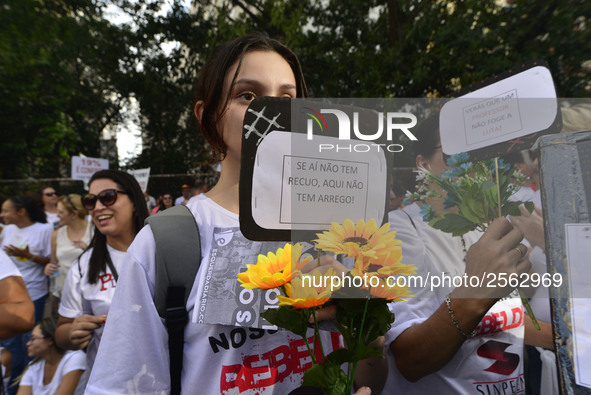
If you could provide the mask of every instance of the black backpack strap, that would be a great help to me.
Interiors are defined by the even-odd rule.
[[[184,330],[189,318],[186,307],[186,303],[194,283],[201,261],[201,250],[199,230],[191,211],[185,205],[177,205],[147,218],[146,223],[150,225],[156,242],[156,280],[154,298],[154,302],[159,315],[164,318],[168,333],[168,340],[170,359],[171,395],[180,394],[184,339]]]
[[[107,249],[105,257],[107,264],[111,271],[114,278],[116,283],[118,280],[118,273],[113,263],[109,253]]]

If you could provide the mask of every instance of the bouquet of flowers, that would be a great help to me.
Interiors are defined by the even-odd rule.
[[[256,265],[247,265],[247,270],[237,275],[242,287],[250,289],[258,288],[265,289],[278,288],[281,294],[277,296],[280,306],[265,311],[261,315],[272,324],[291,331],[303,338],[310,354],[313,366],[305,372],[302,385],[320,388],[327,394],[350,394],[358,361],[371,357],[381,357],[381,352],[372,346],[373,342],[388,331],[395,317],[389,310],[387,304],[393,301],[402,301],[411,295],[406,283],[396,279],[416,272],[416,266],[401,264],[402,253],[401,242],[395,239],[396,232],[390,231],[388,223],[378,228],[375,220],[371,219],[366,223],[360,219],[356,224],[347,219],[341,224],[333,223],[330,230],[317,234],[318,239],[314,240],[317,252],[326,251],[354,259],[352,270],[338,273],[334,268],[322,271],[320,266],[306,273],[305,266],[311,263],[312,257],[302,258],[302,245],[289,243],[275,252],[259,256]],[[327,304],[336,304],[336,313],[331,322],[343,337],[345,347],[325,355],[319,335],[319,323],[316,318],[317,311]],[[306,334],[313,322],[314,340],[311,345]],[[341,368],[342,364],[347,366],[346,374]]]
[[[407,193],[407,199],[423,200],[427,197],[438,197],[444,200],[444,208],[451,210],[436,218],[433,208],[427,204],[423,204],[422,208],[423,218],[433,227],[456,236],[460,236],[474,229],[478,229],[484,232],[492,221],[500,216],[513,215],[520,216],[519,206],[524,204],[531,213],[534,207],[532,202],[510,201],[510,197],[525,183],[526,177],[518,170],[512,169],[510,165],[506,164],[500,158],[496,167],[494,158],[478,162],[470,162],[467,152],[450,156],[446,162],[450,169],[444,171],[441,175],[437,175],[423,168],[418,169],[417,180],[423,184],[413,193]],[[438,188],[429,188],[424,184],[434,185]]]
[[[419,168],[416,180],[422,185],[413,193],[407,193],[407,201],[411,199],[420,201],[426,198],[433,197],[442,199],[446,212],[440,216],[436,216],[433,207],[423,202],[422,209],[423,219],[433,227],[454,236],[461,236],[470,231],[477,229],[484,232],[495,218],[508,215],[521,216],[519,206],[523,204],[531,214],[535,205],[531,202],[513,201],[508,199],[527,181],[527,177],[500,159],[489,159],[477,162],[471,162],[467,153],[451,155],[445,163],[451,168],[446,170],[439,176],[423,168]],[[520,291],[522,301],[535,326],[539,330],[539,325],[526,297]]]

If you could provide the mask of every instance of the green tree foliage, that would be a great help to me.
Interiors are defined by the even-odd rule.
[[[578,0],[470,0],[448,1],[405,0],[248,0],[193,1],[193,12],[189,13],[180,0],[119,0],[107,2],[84,0],[5,0],[0,11],[0,105],[4,115],[0,119],[3,141],[0,150],[1,177],[56,175],[67,167],[70,156],[80,151],[90,156],[98,153],[97,137],[106,126],[114,128],[122,121],[121,109],[133,97],[140,105],[140,122],[144,140],[143,154],[130,163],[130,167],[151,166],[153,174],[202,170],[208,151],[192,115],[193,86],[203,61],[214,47],[222,41],[252,31],[262,31],[282,40],[300,56],[311,94],[316,97],[439,97],[533,59],[544,59],[549,63],[560,97],[589,96],[590,89],[591,2]],[[105,3],[116,3],[133,21],[115,25],[105,19]]]
[[[3,115],[0,119],[3,141],[0,147],[0,177],[5,178],[16,178],[24,176],[58,176],[61,169],[68,167],[71,154],[99,155],[99,134],[105,127],[121,120],[120,108],[125,98],[116,87],[126,72],[121,66],[127,57],[126,32],[109,23],[103,18],[101,5],[93,1],[31,0],[6,0],[0,8],[0,105]]]

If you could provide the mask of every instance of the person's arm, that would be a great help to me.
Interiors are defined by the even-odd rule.
[[[20,248],[13,245],[9,245],[4,248],[5,252],[10,256],[14,256],[18,258],[22,258],[33,262],[42,266],[44,266],[50,262],[50,258],[36,255],[30,252],[28,245],[23,248]]]
[[[57,344],[62,348],[70,350],[80,350],[87,346],[93,335],[93,331],[101,327],[106,322],[106,315],[94,316],[96,315],[82,315],[73,319],[60,316],[58,320],[58,327],[56,328],[55,337]]]
[[[513,288],[481,288],[459,287],[451,291],[449,309],[446,303],[442,303],[433,314],[421,323],[407,328],[390,345],[399,371],[407,380],[414,382],[427,375],[440,369],[451,360],[466,339],[459,328],[467,334],[471,333],[483,317],[499,298],[510,293]],[[523,237],[521,232],[513,228],[505,218],[494,220],[480,240],[471,247],[466,258],[466,276],[483,278],[486,273],[523,273],[528,271],[531,265],[516,249]],[[451,318],[450,309],[457,322],[458,328]]]
[[[61,383],[57,390],[56,395],[73,395],[80,379],[84,371],[82,370],[73,370],[64,375]]]
[[[552,325],[549,323],[537,320],[541,330],[537,330],[534,326],[531,317],[527,314],[525,314],[525,331],[524,340],[525,344],[532,346],[541,347],[545,349],[554,350],[554,344],[552,330]]]
[[[33,394],[32,390],[32,386],[28,385],[19,385],[18,392],[17,390],[17,395],[31,395]]]
[[[0,339],[7,339],[27,331],[31,330],[34,325],[34,306],[30,298],[23,280],[18,276],[11,276],[0,280]]]
[[[86,347],[91,339],[93,334],[92,332],[104,324],[106,317],[105,315],[97,316],[87,314],[83,306],[83,301],[79,285],[82,280],[82,274],[77,263],[75,261],[66,278],[62,292],[62,299],[58,313],[59,313],[58,326],[55,333],[56,342],[61,348],[72,350],[78,350]]]
[[[52,263],[58,263],[57,258],[57,234],[58,230],[56,230],[52,233],[51,238],[51,256],[50,263],[46,264],[44,270],[44,274],[48,276],[50,276],[54,274],[58,269],[60,265],[53,265]]]

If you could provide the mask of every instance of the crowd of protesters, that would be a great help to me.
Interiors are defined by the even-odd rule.
[[[154,207],[153,213],[173,206],[172,194],[166,193],[158,197],[159,204],[153,206],[154,198],[142,192],[136,180],[126,172],[106,170],[94,174],[89,186],[89,193],[59,195],[55,188],[46,185],[35,192],[13,196],[1,202],[0,229],[0,346],[1,367],[0,394],[55,394],[58,389],[60,394],[75,393],[82,393],[100,337],[100,328],[107,313],[116,281],[116,270],[120,266],[129,245]],[[96,296],[96,285],[105,286],[104,275],[111,275],[112,292]],[[188,189],[192,195],[197,195],[208,188],[202,180],[196,180],[193,188]],[[55,373],[47,383],[42,376],[45,368]],[[186,202],[185,193],[180,195],[180,205]],[[80,364],[80,354],[85,364]]]

